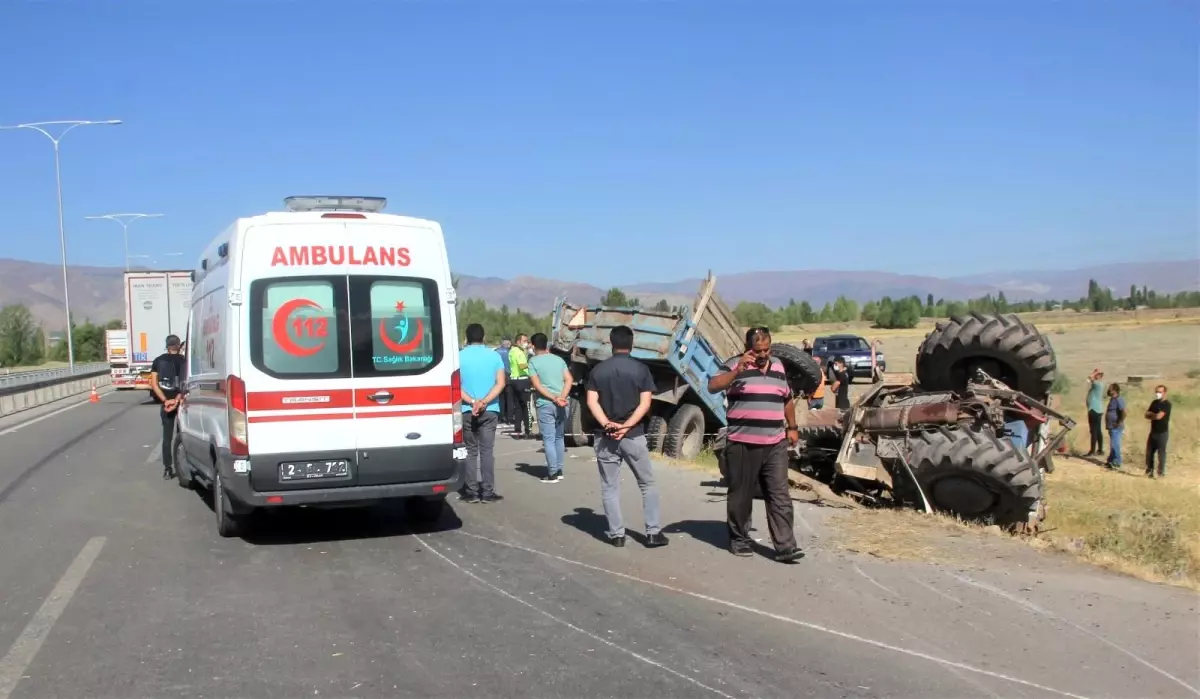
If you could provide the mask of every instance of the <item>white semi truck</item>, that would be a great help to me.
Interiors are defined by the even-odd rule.
[[[110,369],[111,383],[114,388],[118,390],[134,388],[136,384],[137,374],[130,366],[130,351],[128,330],[122,329],[108,329],[106,333],[106,356]]]
[[[165,351],[165,340],[168,335],[176,335],[182,339],[186,337],[192,283],[191,270],[125,272],[124,278],[126,309],[126,328],[130,357],[129,370],[135,376],[134,387],[149,390],[152,361]]]

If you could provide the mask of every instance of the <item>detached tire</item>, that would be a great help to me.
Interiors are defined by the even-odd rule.
[[[686,403],[678,406],[668,423],[666,438],[664,444],[664,452],[667,457],[682,461],[692,461],[698,456],[704,445],[704,439],[705,419],[703,410],[697,405]]]
[[[1056,377],[1056,357],[1050,342],[1031,324],[1025,323],[1014,314],[994,315],[973,313],[941,323],[924,339],[917,352],[916,377],[923,390],[964,392],[976,369],[980,369],[1014,389],[1040,400],[1048,396]]]
[[[656,414],[651,416],[647,419],[645,430],[648,449],[652,453],[660,453],[664,448],[669,428],[669,421],[662,415]]]
[[[590,433],[590,420],[585,425],[585,416],[586,406],[578,398],[571,396],[568,402],[567,433],[564,438],[565,446],[578,448],[590,446],[592,439]]]
[[[1027,522],[1042,492],[1042,478],[1037,465],[1024,450],[1015,447],[1009,439],[998,437],[989,431],[941,427],[937,431],[912,434],[910,438],[913,445],[908,458],[916,479],[932,506],[939,511],[952,513],[966,520],[981,521],[1005,526]]]
[[[810,355],[801,348],[787,344],[772,344],[772,353],[784,366],[788,381],[797,398],[815,391],[820,385],[822,374],[820,366]]]

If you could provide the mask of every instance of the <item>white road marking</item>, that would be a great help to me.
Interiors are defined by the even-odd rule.
[[[414,534],[414,538],[437,556],[477,582],[491,589],[499,594],[532,610],[572,630],[645,663],[657,668],[726,699],[734,699],[734,697],[716,688],[706,685],[694,678],[664,665],[652,659],[628,649],[598,635],[588,631],[554,615],[498,587],[459,565],[423,539],[420,535]],[[2,694],[0,699],[6,699]]]
[[[1086,628],[1076,624],[1042,608],[1030,601],[990,585],[966,577],[951,573],[946,573],[961,582],[992,593],[1021,606],[1034,613],[1063,623],[1097,640],[1119,652],[1126,655],[1152,670],[1173,681],[1196,695],[1200,695],[1200,690],[1121,646]]]
[[[105,537],[94,537],[88,541],[22,632],[14,642],[9,651],[0,661],[0,699],[8,699],[38,652],[52,628],[71,600],[105,544]]]
[[[160,445],[156,448],[152,447],[148,455],[145,463],[148,465],[156,462],[157,461],[161,461],[161,447]]]
[[[882,649],[1005,681],[1074,699],[1089,699],[1084,696],[958,662],[849,633],[726,600],[644,579],[512,543],[458,530],[449,533],[473,538],[522,551],[621,578],[746,612]]]
[[[83,405],[89,404],[89,399],[85,398],[76,403],[66,406],[45,414],[0,431],[0,437],[9,434],[28,426]]]

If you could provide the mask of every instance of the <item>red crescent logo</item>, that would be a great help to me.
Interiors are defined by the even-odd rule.
[[[320,309],[319,305],[307,299],[294,299],[282,305],[273,316],[272,327],[272,333],[275,341],[286,353],[299,357],[305,357],[314,355],[323,349],[325,345],[324,341],[314,347],[299,347],[291,338],[288,331],[288,322],[292,313],[301,308],[309,308]]]
[[[378,330],[380,339],[389,350],[397,354],[406,354],[415,350],[419,347],[423,339],[423,321],[418,318],[412,340],[404,343],[397,343],[391,340],[387,335],[387,331],[385,321],[381,319],[379,323]]]

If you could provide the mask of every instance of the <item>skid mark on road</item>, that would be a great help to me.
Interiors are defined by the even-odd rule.
[[[856,572],[875,586],[891,595],[895,598],[899,599],[900,595],[894,591],[880,583],[861,569],[856,563],[852,566]]]
[[[947,574],[963,583],[991,593],[1016,604],[1039,616],[1051,619],[1071,627],[1125,655],[1185,688],[1194,694],[1200,696],[1200,691],[1183,680],[1162,669],[1134,653],[1098,634],[1088,629],[1063,618],[1023,598],[982,582],[974,580],[968,577],[952,573]]]
[[[0,661],[0,699],[8,699],[41,647],[50,631],[73,597],[81,583],[98,556],[106,541],[105,537],[95,537],[88,541],[4,657]]]
[[[135,404],[129,404],[122,409],[57,447],[40,460],[32,465],[19,475],[7,486],[0,491],[0,503],[2,503],[16,491],[23,483],[37,471],[71,448],[113,422],[122,417],[133,408]]]
[[[789,624],[915,658],[997,679],[1073,699],[1089,699],[1085,696],[1039,684],[1034,682],[906,648],[763,610],[696,592],[644,579],[631,575],[570,559],[555,554],[459,530],[446,534],[464,536],[548,558],[579,567],[647,585]]]
[[[709,686],[690,676],[675,670],[652,659],[628,649],[571,623],[544,610],[483,579],[474,573],[464,568],[427,542],[421,535],[413,534],[414,538],[434,554],[467,576],[497,593],[530,609],[547,618],[574,631],[643,662],[726,699],[734,699],[733,696],[713,687]],[[6,699],[1,694],[0,699]]]
[[[23,428],[55,416],[72,409],[88,404],[90,401],[85,397],[79,401],[37,417],[18,424],[0,431],[0,436],[2,436],[13,433]],[[103,391],[100,395],[106,395],[112,391]]]

